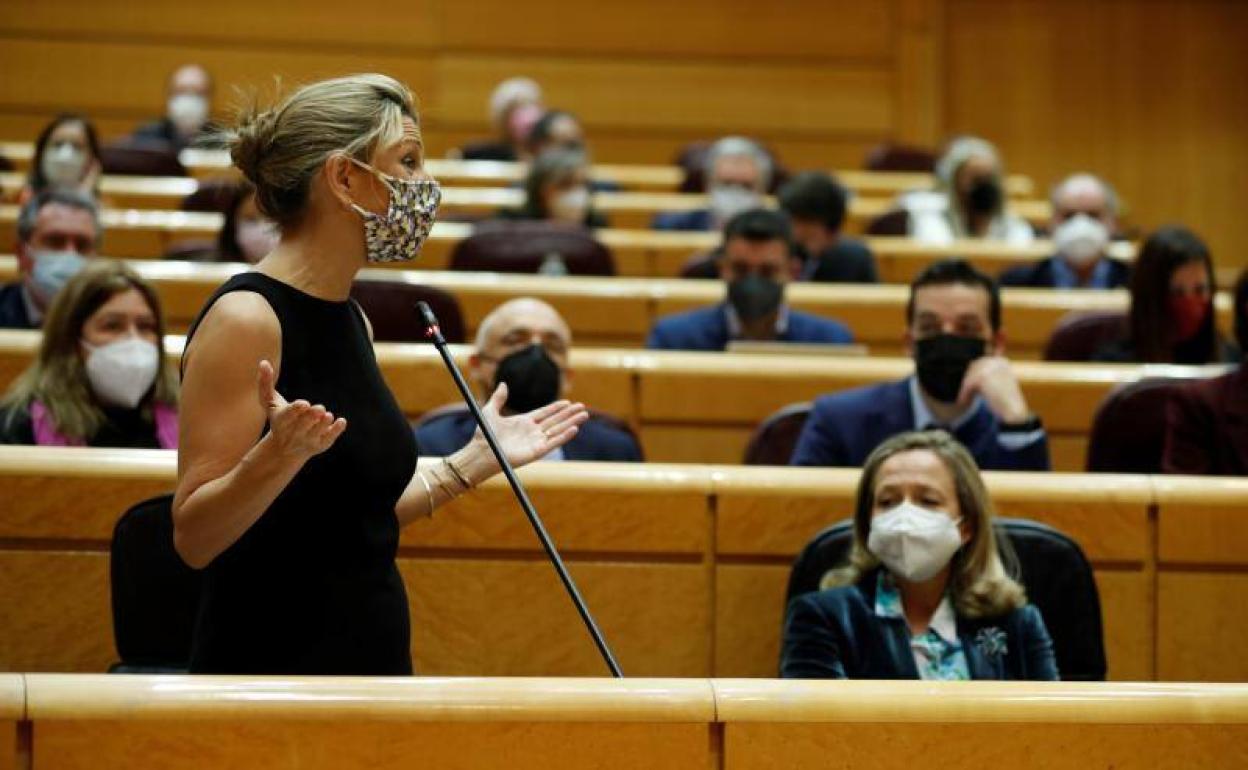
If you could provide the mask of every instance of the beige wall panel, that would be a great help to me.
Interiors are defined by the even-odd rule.
[[[558,767],[600,770],[710,768],[708,724],[528,723],[430,723],[386,721],[298,722],[264,721],[187,722],[127,720],[123,721],[41,721],[34,726],[35,770],[127,770],[135,768],[191,770],[228,767],[262,767],[277,770],[339,770],[345,767],[364,767],[382,770],[433,767],[461,770],[488,768],[534,770]]]
[[[25,672],[53,671],[102,672],[117,659],[113,644],[109,581],[109,555],[105,552],[27,551],[0,551],[0,671]]]
[[[912,770],[917,760],[929,767],[1008,767],[1020,770],[1083,770],[1094,767],[1147,767],[1162,770],[1220,769],[1248,763],[1248,727],[1243,725],[1077,724],[847,724],[825,723],[793,724],[729,724],[725,725],[724,770],[801,770],[828,767],[830,756],[842,767],[869,767],[879,770]]]
[[[1248,574],[1223,572],[1210,573],[1163,571],[1158,576],[1157,616],[1158,634],[1158,679],[1162,681],[1206,681],[1239,682],[1248,681],[1248,660],[1243,653],[1243,640],[1248,637],[1248,618],[1243,611],[1243,597],[1248,588]]]
[[[607,676],[607,669],[551,566],[545,560],[481,561],[430,559],[400,560],[411,603],[413,660],[417,672],[424,675],[507,676]],[[626,676],[709,676],[710,627],[709,572],[701,564],[575,563],[568,567]]]
[[[1096,569],[1095,576],[1102,608],[1104,640],[1108,670],[1108,679],[1116,681],[1148,681],[1155,679],[1154,660],[1156,643],[1153,630],[1153,598],[1152,579],[1142,571],[1111,569]]]

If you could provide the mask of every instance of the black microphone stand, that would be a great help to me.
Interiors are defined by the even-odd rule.
[[[615,678],[623,678],[622,673],[603,636],[588,609],[565,565],[514,470],[502,451],[497,439],[484,417],[467,384],[447,348],[447,343],[441,332],[437,319],[429,305],[422,301],[417,303],[416,307],[426,327],[426,337],[430,339],[440,354],[463,398],[472,413],[512,490],[530,522],[546,553],[574,604],[602,657]]]

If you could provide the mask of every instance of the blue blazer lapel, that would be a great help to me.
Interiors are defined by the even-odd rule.
[[[958,625],[959,635],[972,680],[1005,680],[1005,651],[985,649],[992,644],[991,640],[986,640],[982,635],[988,631],[1003,635],[1003,629],[996,625],[986,626],[973,621],[963,621],[959,619]]]

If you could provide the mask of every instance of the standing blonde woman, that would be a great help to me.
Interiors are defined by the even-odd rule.
[[[174,513],[176,548],[188,565],[205,570],[205,585],[190,658],[192,672],[393,675],[411,673],[408,602],[394,559],[401,527],[497,473],[497,464],[479,435],[465,448],[424,471],[416,471],[417,446],[404,415],[384,382],[373,353],[369,323],[348,294],[356,272],[369,263],[414,259],[432,226],[440,196],[439,186],[422,170],[423,146],[413,95],[389,76],[370,74],[323,81],[300,88],[271,109],[251,111],[227,137],[234,162],[256,189],[257,206],[281,231],[280,243],[250,272],[234,277],[212,296],[190,332],[184,360],[182,435]],[[587,415],[582,405],[560,401],[525,415],[499,417],[507,392],[500,386],[484,408],[511,462],[521,466],[568,442]]]
[[[994,510],[974,462],[965,448],[943,431],[901,433],[880,445],[868,458],[859,481],[850,563],[825,575],[821,591],[797,597],[790,604],[786,618],[780,672],[784,678],[945,679],[1055,680],[1058,676],[1051,642],[1038,610],[1027,603],[1022,587],[1006,573],[993,529]]]
[[[0,403],[0,443],[54,446],[83,446],[176,449],[178,441],[177,388],[175,373],[165,365],[164,324],[158,296],[152,287],[120,262],[92,260],[59,291],[45,319],[41,344],[35,361],[16,381]]]

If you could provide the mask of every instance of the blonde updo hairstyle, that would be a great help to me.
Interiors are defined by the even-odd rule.
[[[300,87],[268,109],[255,101],[241,112],[236,126],[222,137],[234,164],[255,187],[258,209],[284,229],[297,226],[307,209],[311,182],[329,158],[338,153],[368,163],[377,150],[402,139],[404,116],[417,121],[414,95],[400,82],[382,74],[359,74],[321,81]]]

